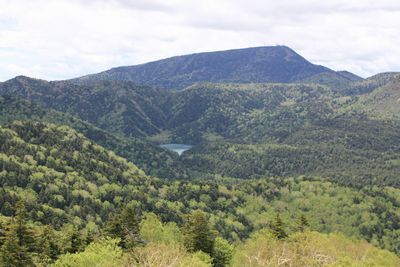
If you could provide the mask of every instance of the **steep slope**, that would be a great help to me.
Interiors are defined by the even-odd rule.
[[[174,153],[168,151],[152,144],[142,139],[132,137],[128,138],[118,137],[107,132],[85,121],[83,121],[74,116],[51,109],[42,107],[25,100],[21,100],[14,97],[6,96],[0,96],[0,125],[8,125],[16,120],[26,120],[42,122],[48,122],[60,125],[67,125],[73,128],[91,140],[113,151],[120,156],[124,157],[137,165],[147,173],[147,174],[166,178],[182,178],[187,177],[187,172],[181,165],[178,160],[178,156]]]
[[[30,205],[35,205],[36,220],[45,224],[52,224],[59,227],[65,223],[70,222],[77,216],[77,227],[81,224],[84,219],[95,222],[97,218],[107,218],[107,209],[112,210],[116,208],[114,204],[106,203],[109,198],[109,194],[116,194],[112,198],[123,195],[129,199],[135,198],[139,196],[132,193],[134,188],[151,182],[144,172],[131,163],[85,138],[80,134],[68,127],[40,123],[26,122],[15,122],[8,128],[0,126],[0,147],[1,213],[10,216],[13,212],[12,206],[21,198],[26,199]],[[99,208],[105,205],[100,213]],[[110,183],[117,187],[111,188]],[[128,193],[130,187],[132,192]],[[16,191],[21,193],[15,194]]]
[[[158,103],[163,100],[163,92],[146,87],[137,86],[129,82],[121,82],[117,83],[110,81],[105,81],[92,84],[89,86],[81,86],[66,82],[49,82],[20,76],[5,82],[0,85],[0,94],[5,95],[9,95],[29,100],[44,106],[75,115],[82,119],[94,124],[102,129],[125,136],[135,136],[137,137],[151,135],[159,132],[159,128],[163,126],[165,119],[165,114]]]
[[[107,71],[96,74],[85,76],[74,80],[74,82],[80,83],[84,83],[101,80],[119,80],[132,81],[138,84],[143,84],[165,89],[181,89],[198,82],[213,82],[224,83],[228,82],[239,83],[295,82],[305,80],[310,77],[317,75],[324,74],[325,79],[318,79],[319,82],[326,82],[329,84],[343,83],[353,81],[354,77],[337,73],[325,67],[312,64],[288,47],[282,46],[272,46],[270,47],[260,47],[203,53],[173,57],[140,65],[114,68]]]

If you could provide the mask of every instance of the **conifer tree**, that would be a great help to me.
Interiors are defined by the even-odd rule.
[[[283,239],[287,237],[288,236],[284,229],[284,225],[282,220],[280,217],[279,213],[277,213],[274,223],[272,225],[271,229],[274,236],[278,239]]]
[[[200,211],[196,211],[186,217],[185,224],[183,225],[182,232],[184,236],[184,243],[186,248],[191,252],[202,251],[211,255],[213,251],[215,236],[214,232],[213,232],[209,223],[204,213]]]
[[[51,262],[56,259],[60,252],[60,251],[56,243],[56,238],[54,234],[53,230],[51,226],[45,226],[41,235],[38,239],[38,248],[41,255],[42,260],[44,261]]]
[[[213,258],[213,266],[216,267],[221,267],[230,266],[231,260],[233,256],[233,252],[234,248],[229,242],[222,238],[218,237],[215,240],[214,244],[214,248],[212,256]]]
[[[113,238],[120,238],[120,245],[124,248],[131,248],[143,242],[140,236],[140,219],[138,213],[133,205],[129,205],[124,208],[120,214],[111,219],[106,229],[107,235]]]
[[[74,228],[73,229],[70,238],[70,245],[69,252],[71,253],[75,253],[82,250],[83,248],[83,241],[81,237],[81,235],[78,229]]]
[[[309,224],[307,219],[304,214],[302,214],[299,219],[297,225],[298,223],[298,231],[303,232],[309,227]]]
[[[10,226],[6,234],[4,243],[1,250],[3,265],[13,267],[32,266],[32,252],[34,240],[33,232],[27,225],[27,212],[23,203],[19,202],[16,206],[16,214],[12,221]]]

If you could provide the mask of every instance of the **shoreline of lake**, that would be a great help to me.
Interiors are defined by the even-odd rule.
[[[178,153],[179,157],[184,152],[191,149],[193,147],[192,145],[184,144],[176,144],[173,143],[169,144],[163,144],[159,146],[166,149],[167,149],[176,153]]]

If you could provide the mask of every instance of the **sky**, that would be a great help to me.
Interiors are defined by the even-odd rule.
[[[201,52],[260,46],[285,45],[291,48],[310,61],[337,70],[347,70],[364,77],[387,71],[400,71],[400,1],[396,0],[240,0],[204,0],[200,1],[184,0],[51,0],[0,0],[0,81],[5,81],[18,75],[22,75],[49,80],[67,79],[101,71],[118,66],[134,65],[172,56]]]

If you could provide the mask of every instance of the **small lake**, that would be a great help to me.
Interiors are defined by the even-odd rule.
[[[159,146],[175,152],[179,154],[177,155],[181,155],[184,152],[192,148],[193,147],[192,145],[182,144],[164,144]]]

